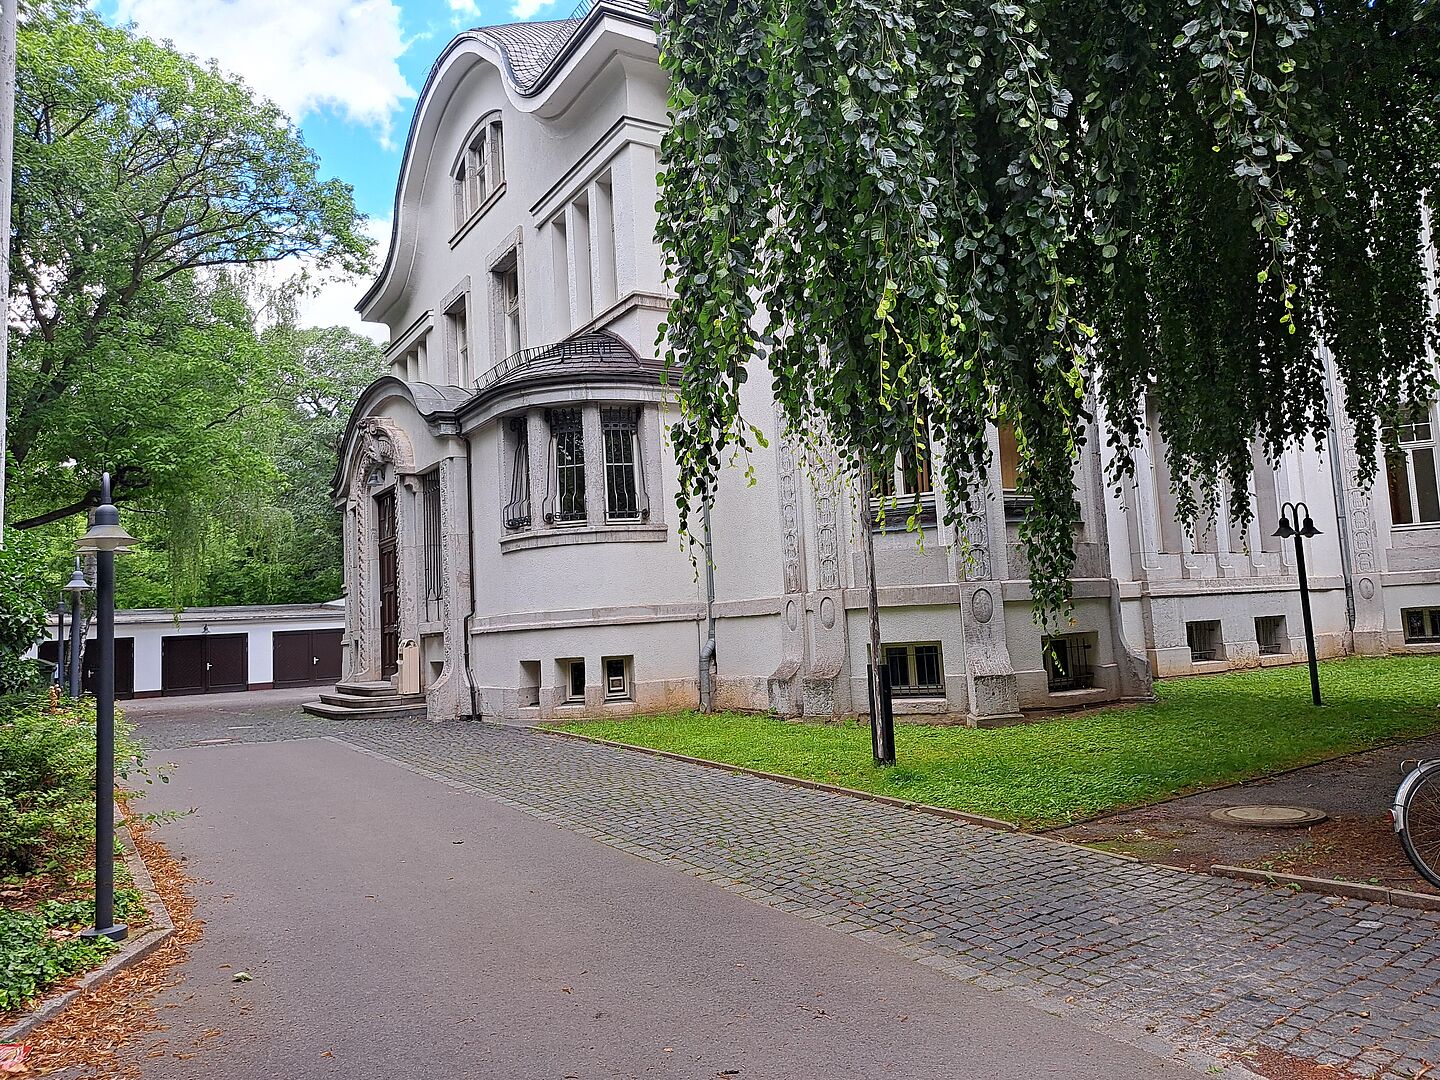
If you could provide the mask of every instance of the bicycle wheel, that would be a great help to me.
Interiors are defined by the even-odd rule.
[[[1440,888],[1440,766],[1432,766],[1425,769],[1408,790],[1403,805],[1402,828],[1399,835],[1406,854],[1423,878]]]

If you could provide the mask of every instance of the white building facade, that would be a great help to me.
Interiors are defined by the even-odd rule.
[[[692,562],[675,531],[676,470],[664,434],[674,413],[655,343],[670,297],[654,235],[659,143],[666,126],[666,85],[648,12],[628,0],[601,0],[583,18],[466,31],[441,53],[421,94],[399,178],[391,250],[358,310],[389,329],[391,371],[360,398],[343,445],[335,493],[346,518],[346,680],[420,689],[430,717],[548,718],[696,707],[772,709],[786,715],[830,716],[866,712],[865,582],[860,557],[861,521],[849,489],[780,440],[768,383],[758,371],[744,389],[746,415],[771,437],[771,449],[728,471],[711,517],[712,570]],[[964,521],[964,546],[930,520],[922,544],[901,528],[874,534],[882,624],[898,714],[997,725],[1031,711],[1147,697],[1151,677],[1296,660],[1304,651],[1293,549],[1273,537],[1280,503],[1305,500],[1322,532],[1308,550],[1321,655],[1440,649],[1440,501],[1436,491],[1434,407],[1402,434],[1405,458],[1388,464],[1389,490],[1363,490],[1340,406],[1332,446],[1297,449],[1274,470],[1257,457],[1254,524],[1202,523],[1192,538],[1176,525],[1161,445],[1152,445],[1122,499],[1106,492],[1098,429],[1076,471],[1083,521],[1076,538],[1074,623],[1048,641],[1034,623],[1016,525],[1025,501],[1013,491],[1012,441],[996,429],[987,510]],[[893,484],[933,507],[926,471],[900,469]]]

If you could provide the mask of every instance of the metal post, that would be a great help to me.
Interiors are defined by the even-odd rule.
[[[115,684],[114,673],[115,552],[126,550],[133,539],[120,528],[118,511],[111,501],[110,477],[107,472],[101,482],[101,504],[94,512],[93,523],[82,542],[97,554],[95,623],[97,627],[96,706],[97,759],[96,770],[95,926],[82,934],[89,937],[107,937],[117,942],[127,936],[128,928],[114,919],[114,851],[115,837],[114,804],[115,791],[114,778],[115,744],[114,719]]]
[[[71,643],[69,653],[68,684],[70,698],[78,700],[81,695],[83,653],[84,649],[83,624],[81,617],[81,596],[77,593],[72,593],[71,610]]]
[[[61,693],[65,691],[68,682],[66,656],[66,608],[63,596],[57,607],[57,655],[55,671],[55,683]]]
[[[878,766],[895,764],[892,705],[888,673],[884,660],[880,634],[873,536],[874,516],[871,500],[873,477],[868,463],[863,463],[860,475],[860,505],[862,552],[867,582],[867,601],[869,628],[867,679],[873,760]]]
[[[1317,706],[1322,704],[1318,675],[1317,657],[1313,631],[1313,627],[1302,535],[1297,531],[1294,539],[1300,587],[1302,614],[1308,657],[1308,662],[1313,704]]]
[[[0,0],[4,7],[0,9],[0,236],[4,242],[0,244],[0,297],[9,298],[10,278],[10,250],[15,103],[18,0]],[[8,445],[6,421],[7,411],[6,390],[8,382],[8,320],[0,320],[0,520],[4,520],[6,476],[5,449]]]

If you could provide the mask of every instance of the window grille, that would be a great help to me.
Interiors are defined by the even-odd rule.
[[[1284,616],[1264,616],[1255,618],[1256,637],[1260,655],[1278,655],[1285,651],[1286,640]]]
[[[1048,690],[1053,693],[1075,690],[1089,689],[1095,686],[1091,655],[1093,648],[1092,635],[1077,634],[1043,638]]]
[[[889,645],[884,648],[884,654],[890,675],[891,691],[893,696],[923,697],[944,696],[943,669],[940,646],[934,643]]]
[[[548,416],[551,432],[550,489],[543,507],[546,524],[572,524],[587,521],[586,502],[585,454],[581,409],[558,409],[549,411]]]
[[[649,509],[645,494],[638,442],[638,410],[634,408],[607,408],[600,411],[605,460],[606,512],[608,521],[638,521],[648,519]]]
[[[443,581],[440,478],[438,470],[424,475],[421,481],[421,508],[423,528],[424,572],[425,592],[425,619],[430,622],[437,621],[442,617]]]
[[[1408,643],[1440,643],[1440,608],[1414,608],[1402,610],[1402,620],[1404,628],[1404,640]]]
[[[1219,621],[1198,621],[1186,623],[1187,642],[1192,654],[1192,661],[1210,661],[1221,659],[1221,627]]]
[[[512,442],[512,469],[510,498],[504,509],[504,525],[507,530],[521,530],[531,526],[531,512],[529,466],[528,423],[525,416],[511,419],[509,426]]]

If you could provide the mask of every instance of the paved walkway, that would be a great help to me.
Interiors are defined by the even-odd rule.
[[[1420,1074],[1440,1057],[1440,917],[1414,911],[1269,890],[1127,862],[1042,838],[1001,834],[908,811],[551,736],[475,724],[360,724],[343,727],[321,722],[326,734],[427,776],[822,925],[845,931],[990,991],[1013,1008],[1034,1004],[1128,1040],[1151,1041],[1242,1062],[1259,1047],[1366,1076]],[[141,734],[157,750],[228,738],[243,742],[312,737],[321,730],[312,720],[282,717],[239,729],[211,720],[143,720]],[[189,760],[234,749],[220,747],[188,754]],[[626,919],[623,910],[596,917]]]

